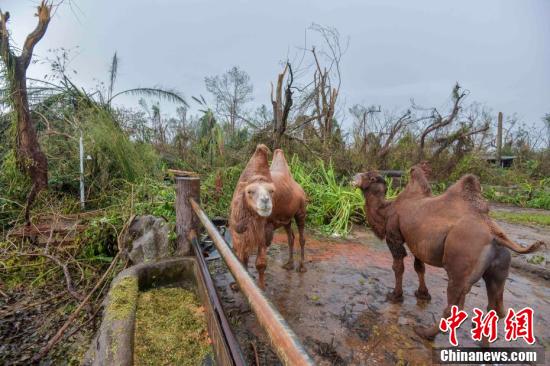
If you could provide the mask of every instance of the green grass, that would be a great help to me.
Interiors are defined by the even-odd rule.
[[[550,214],[537,213],[515,212],[491,212],[490,216],[496,219],[506,221],[511,223],[524,224],[534,224],[544,226],[550,226]]]
[[[340,236],[346,235],[351,229],[352,222],[353,218],[361,220],[364,216],[363,208],[364,202],[363,197],[360,191],[353,188],[349,183],[349,179],[338,179],[335,174],[332,164],[327,165],[321,160],[310,166],[303,163],[294,155],[290,163],[290,167],[294,178],[303,188],[308,198],[307,219],[314,226],[320,229],[324,234]]]
[[[513,189],[507,189],[504,187],[500,187],[490,186],[484,187],[483,193],[484,197],[491,201],[515,205],[523,207],[546,209],[550,210],[550,178],[546,178],[534,183],[530,182],[523,182]]]

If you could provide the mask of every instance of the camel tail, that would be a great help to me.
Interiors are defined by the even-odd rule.
[[[513,241],[509,239],[496,222],[488,218],[488,224],[492,233],[494,237],[495,242],[500,245],[504,246],[517,253],[524,254],[533,252],[537,250],[542,246],[546,246],[545,242],[539,240],[528,246],[524,247]]]
[[[504,246],[517,253],[524,254],[531,253],[537,250],[541,247],[546,245],[545,242],[539,240],[528,246],[524,247],[512,241],[506,237],[499,236],[495,236],[495,241],[500,245]]]

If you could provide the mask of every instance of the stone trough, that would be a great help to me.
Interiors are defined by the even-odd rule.
[[[204,259],[201,255],[199,258],[187,257],[166,259],[155,262],[143,263],[130,267],[119,274],[113,281],[106,299],[101,326],[84,359],[84,365],[133,365],[134,359],[134,330],[136,318],[136,311],[139,292],[158,287],[189,283],[196,287],[205,311],[209,336],[212,341],[214,360],[205,359],[203,364],[232,365],[243,365],[244,363],[239,347],[230,328],[214,288],[211,277],[207,270]]]

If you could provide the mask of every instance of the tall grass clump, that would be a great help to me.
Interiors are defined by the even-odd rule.
[[[99,187],[107,186],[111,180],[119,178],[134,182],[144,177],[157,175],[160,171],[160,159],[151,145],[131,141],[127,135],[120,129],[109,110],[93,109],[85,117],[85,136],[87,152],[93,159],[87,163],[92,166],[92,175],[97,178]]]
[[[308,198],[308,221],[312,224],[320,229],[323,233],[336,236],[344,236],[350,232],[353,221],[361,222],[364,221],[363,198],[361,192],[350,186],[349,179],[338,179],[335,173],[332,163],[326,164],[320,159],[312,165],[308,166],[300,161],[295,154],[290,163],[290,167],[294,178],[304,189]]]

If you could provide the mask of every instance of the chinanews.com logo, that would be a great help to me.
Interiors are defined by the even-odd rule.
[[[534,311],[529,306],[517,311],[509,309],[504,320],[504,339],[508,342],[520,342],[531,347],[509,347],[474,348],[458,347],[457,331],[460,327],[469,317],[467,313],[452,305],[450,317],[442,318],[439,324],[439,329],[443,332],[448,334],[449,342],[452,347],[433,349],[433,362],[440,364],[483,364],[488,363],[511,364],[525,363],[534,364],[545,364],[544,360],[545,354],[543,347],[533,347],[536,341],[533,326]],[[472,320],[473,326],[470,334],[473,341],[482,341],[485,347],[497,340],[499,317],[493,309],[486,313],[474,307]]]

